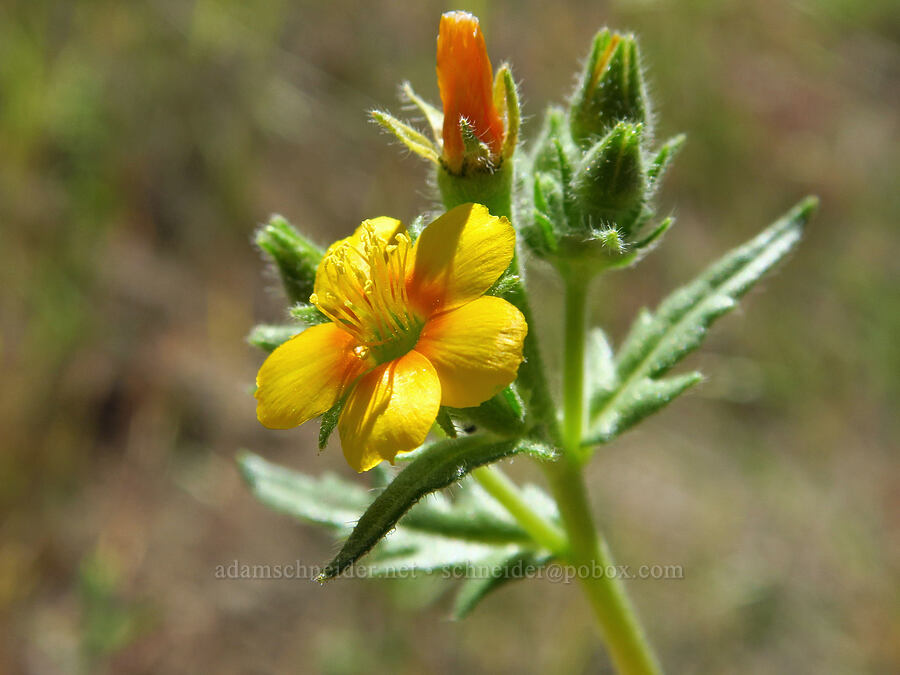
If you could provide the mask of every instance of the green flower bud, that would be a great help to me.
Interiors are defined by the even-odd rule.
[[[607,133],[617,122],[626,121],[645,124],[645,129],[650,122],[650,106],[640,66],[639,50],[634,36],[630,34],[611,33],[607,28],[595,36],[591,54],[589,58],[579,87],[572,101],[570,112],[570,128],[573,141],[582,146],[588,146],[599,137]]]
[[[597,230],[612,227],[627,241],[641,213],[648,189],[648,182],[642,159],[641,140],[643,128],[641,124],[619,123],[587,152],[575,172],[572,182],[573,196],[582,221],[582,229]]]
[[[282,216],[273,215],[268,223],[259,228],[255,237],[255,242],[276,265],[287,296],[294,303],[307,303],[314,288],[316,271],[323,254],[322,250],[307,239],[288,223]]]

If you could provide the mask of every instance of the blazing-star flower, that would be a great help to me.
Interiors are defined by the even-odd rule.
[[[442,405],[457,408],[478,406],[515,380],[528,325],[520,311],[502,298],[484,295],[511,263],[515,246],[515,232],[506,218],[492,216],[481,204],[463,204],[444,214],[425,228],[414,244],[400,220],[384,217],[364,221],[353,235],[330,246],[318,267],[311,301],[332,322],[310,327],[277,348],[262,365],[257,376],[257,417],[265,427],[283,429],[298,426],[343,402],[337,426],[345,458],[356,471],[366,471],[384,460],[393,461],[397,453],[415,449],[424,441]]]
[[[437,75],[440,94],[443,105],[443,122],[442,133],[443,145],[442,158],[449,171],[455,174],[461,173],[466,153],[462,124],[467,125],[476,139],[486,146],[493,161],[501,156],[506,132],[503,117],[498,104],[503,105],[503,91],[498,87],[499,100],[495,100],[493,72],[477,17],[461,10],[442,14],[437,42]]]

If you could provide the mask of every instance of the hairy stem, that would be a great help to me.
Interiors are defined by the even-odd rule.
[[[565,325],[563,371],[563,455],[558,461],[544,466],[552,492],[557,503],[569,543],[568,563],[575,568],[576,575],[598,621],[603,637],[617,670],[624,675],[646,675],[662,672],[621,582],[616,576],[605,573],[614,563],[605,541],[597,532],[593,520],[582,469],[580,448],[584,428],[586,308],[588,277],[571,272],[563,275],[565,283]]]
[[[647,675],[660,673],[661,669],[646,638],[620,579],[605,573],[614,563],[605,541],[596,533],[585,487],[581,465],[576,458],[567,453],[556,462],[545,466],[553,495],[557,502],[569,542],[570,555],[567,562],[575,569],[578,580],[599,624],[603,638],[617,671],[625,675]]]
[[[588,281],[585,277],[574,273],[565,276],[565,326],[563,368],[563,441],[566,451],[577,457],[583,432],[584,416],[584,390],[586,323],[586,304]]]

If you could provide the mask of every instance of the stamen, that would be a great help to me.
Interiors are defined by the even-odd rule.
[[[415,315],[410,307],[405,286],[405,274],[412,239],[403,231],[387,241],[379,237],[371,224],[365,222],[360,238],[362,246],[353,246],[347,241],[333,248],[322,262],[319,272],[324,278],[329,288],[328,292],[312,295],[309,300],[327,316],[353,334],[360,343],[360,351],[353,352],[364,359],[372,348],[378,360],[387,360],[403,354],[415,345],[422,323]]]

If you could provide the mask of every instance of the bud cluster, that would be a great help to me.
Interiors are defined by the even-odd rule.
[[[671,218],[652,226],[655,215],[651,201],[663,173],[685,138],[679,135],[652,151],[652,116],[641,69],[638,45],[633,35],[602,31],[596,37],[580,83],[567,110],[551,106],[531,158],[529,179],[531,212],[523,224],[526,243],[535,254],[565,269],[575,268],[590,276],[606,268],[623,266],[634,262],[671,224]]]

